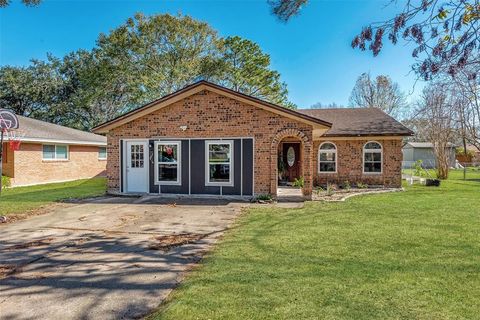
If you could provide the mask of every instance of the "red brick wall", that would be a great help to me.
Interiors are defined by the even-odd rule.
[[[98,146],[85,146],[69,145],[69,158],[67,161],[57,160],[43,160],[42,144],[22,143],[19,150],[14,152],[14,177],[12,180],[12,185],[25,185],[88,178],[105,175],[106,169],[106,160],[98,160]]]
[[[3,146],[2,167],[2,175],[7,176],[13,178],[14,176],[14,151],[11,150],[8,143],[4,143]]]
[[[275,193],[276,179],[272,181],[276,174],[271,170],[276,170],[276,160],[273,169],[271,163],[271,157],[272,143],[277,135],[282,136],[283,131],[288,130],[301,133],[305,139],[312,141],[312,127],[302,123],[209,91],[203,91],[155,112],[118,127],[108,133],[108,162],[107,167],[108,185],[110,189],[118,191],[119,185],[119,140],[133,138],[168,137],[191,138],[253,137],[255,141],[254,172],[255,185],[254,190],[255,194],[268,193]],[[306,194],[310,193],[312,182],[312,177],[310,169],[305,171]],[[306,161],[311,161],[311,146],[304,149]],[[179,126],[186,125],[188,130],[181,131]]]
[[[363,174],[363,146],[369,141],[373,139],[355,140],[326,140],[314,141],[314,166],[315,184],[323,184],[330,183],[343,184],[347,179],[352,185],[356,182],[361,182],[370,185],[384,185],[394,187],[401,187],[401,163],[403,158],[402,149],[402,139],[374,139],[382,145],[383,151],[383,170],[382,174]],[[318,154],[319,146],[326,141],[333,142],[337,148],[337,173],[318,173]]]

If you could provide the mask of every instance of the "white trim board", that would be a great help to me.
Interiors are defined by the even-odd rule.
[[[150,193],[150,160],[149,156],[150,154],[149,139],[123,139],[123,156],[122,154],[123,162],[123,166],[122,170],[124,174],[123,179],[125,183],[123,187],[125,193],[133,193],[128,191],[128,178],[126,169],[127,169],[127,142],[142,142],[146,144],[146,148],[144,148],[144,164],[146,167],[146,178],[147,188],[145,193]]]
[[[365,143],[362,148],[362,174],[365,175],[371,175],[373,176],[378,175],[382,175],[383,173],[384,157],[383,152],[384,154],[384,149],[383,145],[379,142],[378,141],[370,140]],[[381,171],[379,172],[365,172],[365,153],[379,153],[381,157],[380,161],[381,167],[380,166]],[[375,143],[379,145],[381,149],[365,149],[365,146],[370,143]],[[378,161],[371,161],[368,163],[378,163]]]
[[[26,143],[31,143],[50,144],[48,143],[55,144],[63,144],[78,145],[99,146],[107,146],[107,142],[97,142],[78,140],[71,140],[55,139],[37,138],[33,138],[23,137],[25,138],[20,138],[19,141]],[[10,140],[8,139],[4,139],[4,142],[8,142]]]
[[[316,163],[317,169],[317,173],[320,174],[337,174],[338,172],[338,149],[335,143],[334,143],[330,141],[325,141],[320,144],[318,148],[317,157],[317,165]],[[320,168],[320,164],[321,162],[320,157],[321,153],[334,153],[335,155],[335,163],[334,161],[335,167],[335,171],[321,171]],[[324,145],[325,144],[332,144],[335,148],[332,152],[332,149],[321,149],[322,145]],[[329,163],[333,163],[330,161],[324,161],[322,162]]]
[[[164,185],[181,186],[182,180],[182,141],[180,140],[175,141],[171,140],[160,140],[158,141],[154,141],[154,184],[159,186]],[[177,165],[177,181],[158,181],[158,166],[160,163],[158,157],[158,149],[159,145],[177,145],[177,160],[175,164]]]
[[[234,140],[215,140],[205,139],[205,186],[219,186],[221,187],[226,186],[230,187],[234,186]],[[211,182],[209,173],[210,169],[209,145],[222,144],[229,145],[229,152],[230,160],[228,163],[224,162],[219,164],[228,164],[230,166],[229,171],[229,182]],[[220,188],[220,193],[222,196],[222,188]]]

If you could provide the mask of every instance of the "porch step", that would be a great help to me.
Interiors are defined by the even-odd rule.
[[[279,186],[277,189],[277,201],[280,202],[304,202],[305,200],[301,188],[283,186]]]

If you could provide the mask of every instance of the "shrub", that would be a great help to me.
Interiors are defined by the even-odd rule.
[[[343,185],[343,189],[347,190],[347,191],[351,189],[351,185],[349,181],[347,180],[345,180]]]
[[[318,195],[322,192],[326,191],[325,190],[323,187],[319,186],[318,185],[315,189],[315,193]]]
[[[334,185],[330,184],[327,184],[327,187],[326,192],[327,196],[330,196],[334,194],[335,190],[336,190]]]
[[[11,186],[11,182],[10,177],[6,176],[2,176],[2,188],[10,187]]]
[[[258,201],[270,201],[272,200],[272,196],[269,194],[261,194],[256,197],[257,202]]]
[[[304,186],[304,178],[302,177],[298,178],[296,178],[293,183],[294,188],[295,187],[298,187],[303,188]]]
[[[368,185],[361,182],[358,182],[357,184],[357,188],[361,189],[365,189],[368,188]]]
[[[423,175],[423,167],[422,169],[423,160],[420,159],[415,162],[414,167],[413,175],[420,177],[424,176]]]
[[[461,148],[456,148],[456,155],[462,156],[466,154],[465,153],[464,148],[460,147]],[[468,148],[466,153],[467,157],[473,157],[475,156],[475,152],[471,150],[468,150]]]

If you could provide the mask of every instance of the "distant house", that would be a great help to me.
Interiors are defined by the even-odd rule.
[[[423,167],[428,169],[431,168],[436,168],[437,166],[433,148],[433,144],[428,142],[409,142],[404,145],[402,149],[403,155],[403,168],[409,168],[413,167],[414,163],[419,160],[422,160]],[[453,144],[449,144],[448,149],[450,167],[455,167],[455,147]]]
[[[463,165],[470,166],[475,166],[480,164],[480,150],[478,149],[473,145],[467,145],[467,155],[466,155],[462,152],[456,155],[456,159]]]
[[[480,163],[480,150],[476,148],[476,147],[472,145],[468,145],[467,148],[473,155],[472,156],[471,162],[476,163]]]
[[[8,140],[4,143],[2,163],[3,167],[3,175],[10,177],[12,186],[17,186],[66,181],[105,175],[106,169],[106,138],[103,136],[41,121],[21,116],[18,116],[20,130],[26,135],[20,138],[21,144],[19,150],[13,150],[10,146]]]

